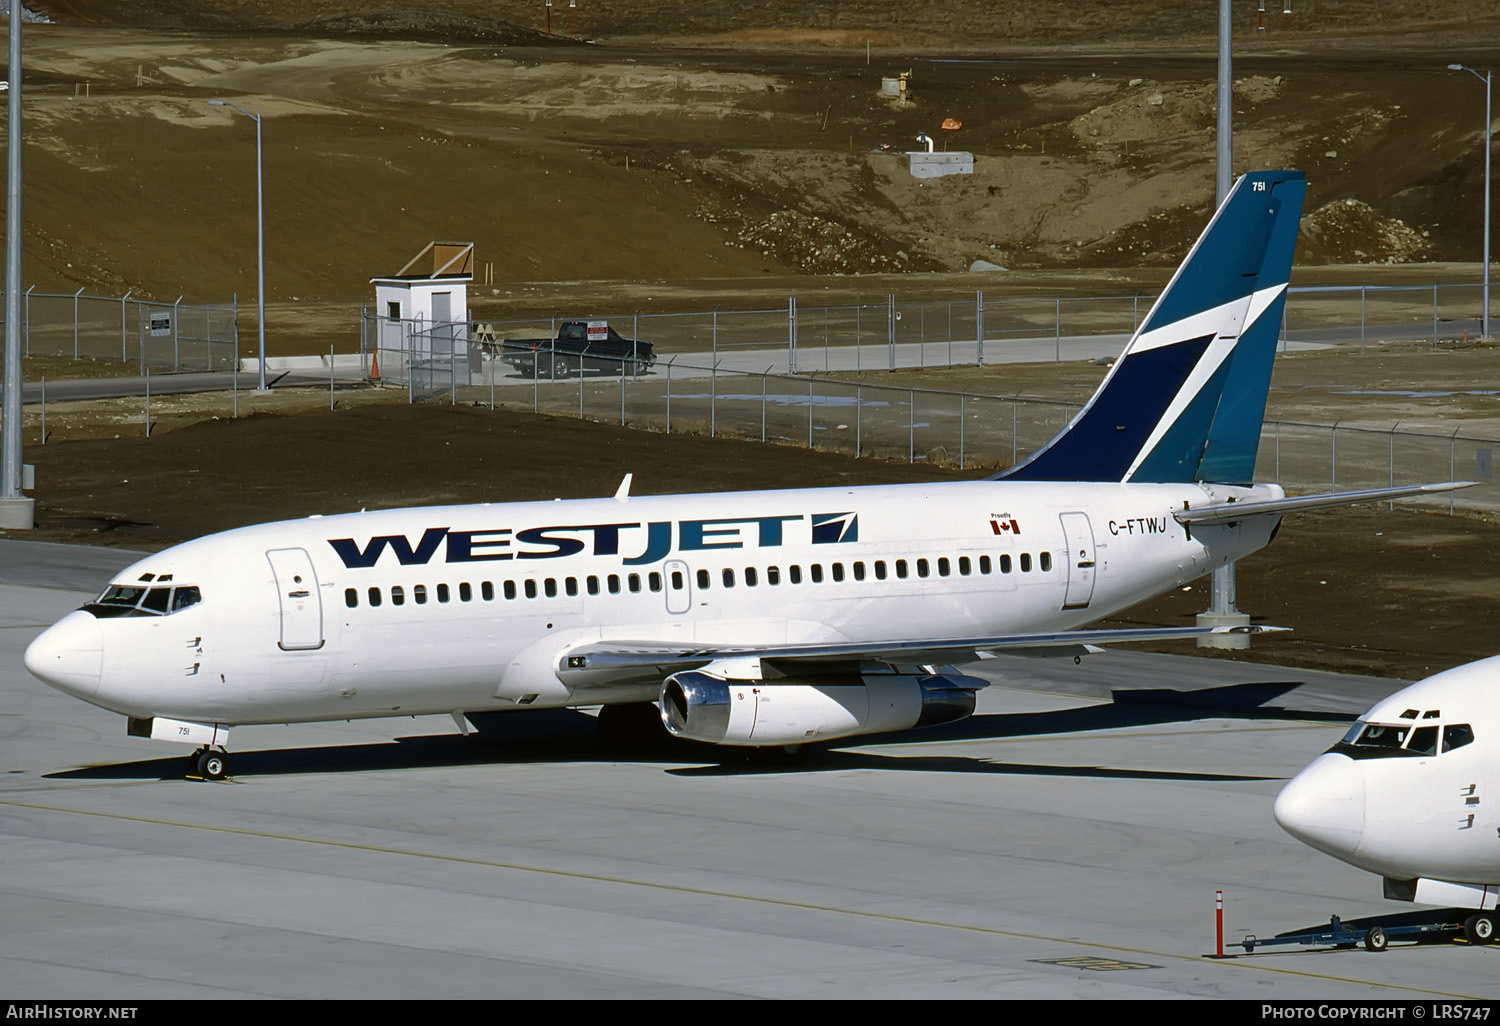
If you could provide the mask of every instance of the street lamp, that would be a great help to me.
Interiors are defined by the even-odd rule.
[[[251,118],[256,124],[257,164],[257,233],[258,255],[258,312],[259,358],[258,390],[267,391],[266,366],[264,280],[264,234],[260,113],[252,114],[237,105],[221,99],[208,99],[207,104],[215,106],[228,106]]]
[[[1491,124],[1491,72],[1482,73],[1460,64],[1448,64],[1447,69],[1454,71],[1467,71],[1485,83],[1486,90],[1484,204],[1483,269],[1483,305],[1481,327],[1481,337],[1487,341],[1490,337],[1490,258]]]

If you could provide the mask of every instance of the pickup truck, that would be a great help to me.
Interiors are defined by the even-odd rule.
[[[610,327],[599,322],[567,321],[559,326],[556,339],[508,339],[496,342],[502,360],[526,377],[564,378],[586,373],[602,375],[644,374],[656,360],[652,343],[625,338]]]

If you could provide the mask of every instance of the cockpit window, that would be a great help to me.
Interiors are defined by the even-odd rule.
[[[1438,733],[1438,726],[1422,726],[1414,729],[1409,742],[1406,747],[1409,752],[1421,755],[1433,755],[1437,753]]]
[[[111,585],[97,600],[97,604],[134,607],[147,590],[141,587]]]
[[[1353,743],[1357,747],[1397,749],[1402,747],[1410,727],[1405,725],[1368,724]]]
[[[1443,728],[1443,751],[1446,752],[1464,746],[1473,742],[1474,738],[1473,730],[1469,724],[1450,724]]]
[[[114,617],[167,615],[197,604],[201,601],[201,590],[195,586],[165,586],[145,587],[126,585],[111,585],[94,601],[81,607],[97,617],[106,618]],[[170,580],[168,574],[157,580]]]
[[[1340,742],[1329,751],[1343,754],[1355,759],[1391,757],[1421,757],[1437,755],[1441,739],[1441,752],[1447,752],[1471,743],[1474,739],[1472,728],[1467,724],[1430,725],[1416,726],[1409,724],[1380,724],[1360,721],[1355,723]]]

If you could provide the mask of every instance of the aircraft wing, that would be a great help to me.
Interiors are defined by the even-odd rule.
[[[725,645],[689,646],[645,642],[611,641],[590,643],[566,652],[558,675],[570,683],[606,683],[611,676],[636,677],[647,671],[664,676],[678,671],[701,668],[715,662],[750,659],[783,663],[823,663],[862,660],[913,665],[967,661],[1004,653],[1054,656],[1083,654],[1095,646],[1119,642],[1181,640],[1225,633],[1259,634],[1286,631],[1288,627],[1244,626],[1095,629],[943,639],[919,639],[866,642],[744,646]]]
[[[1173,513],[1174,519],[1187,526],[1235,522],[1251,516],[1288,513],[1320,508],[1355,504],[1370,501],[1383,501],[1411,495],[1439,493],[1472,486],[1479,482],[1461,481],[1327,493],[1251,502],[1226,502],[1180,510]]]

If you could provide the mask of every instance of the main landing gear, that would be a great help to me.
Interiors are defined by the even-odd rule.
[[[189,757],[187,777],[210,781],[221,781],[227,777],[227,753],[222,750],[215,751],[205,745]]]

